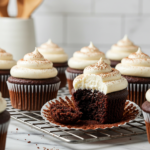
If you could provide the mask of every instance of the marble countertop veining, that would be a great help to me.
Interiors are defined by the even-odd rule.
[[[7,139],[6,150],[54,150],[146,150],[150,149],[150,145],[147,140],[147,134],[135,136],[122,138],[92,143],[80,144],[72,144],[66,143],[55,138],[39,131],[34,129],[19,122],[12,119],[11,120],[8,132]]]

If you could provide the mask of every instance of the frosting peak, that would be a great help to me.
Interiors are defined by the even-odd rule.
[[[129,39],[126,34],[124,37],[124,38],[118,41],[117,44],[112,45],[111,49],[106,53],[106,57],[112,60],[120,60],[125,57],[127,57],[132,53],[137,51],[138,47],[139,46],[133,45],[135,44],[131,41]]]
[[[150,102],[150,88],[146,93],[146,100]]]
[[[120,74],[133,76],[146,77],[150,77],[150,57],[141,51],[140,47],[137,52],[131,54],[127,57],[122,59],[121,63],[116,66],[116,70],[117,69],[122,73]]]
[[[97,90],[104,93],[105,94],[113,92],[122,90],[126,88],[128,84],[126,79],[122,77],[119,71],[110,67],[110,65],[104,62],[103,58],[101,58],[97,63],[89,66],[84,69],[84,74],[78,76],[74,79],[73,84],[75,90],[82,89],[88,89],[93,90],[91,91]]]
[[[0,91],[0,113],[2,113],[6,108],[6,104],[7,104],[4,98],[2,98],[2,95]]]

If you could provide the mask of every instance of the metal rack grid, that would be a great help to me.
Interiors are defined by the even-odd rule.
[[[41,111],[23,111],[16,109],[14,109],[11,105],[9,98],[7,101],[7,111],[9,111],[11,115],[11,119],[12,118],[18,121],[31,127],[41,131],[61,140],[70,143],[82,143],[100,141],[124,137],[129,137],[137,135],[145,134],[146,132],[145,122],[144,121],[142,117],[134,120],[131,122],[121,126],[112,128],[104,129],[91,130],[83,131],[85,130],[66,129],[62,129],[61,127],[52,125],[49,123],[45,122],[45,120],[41,117],[40,112]],[[59,89],[58,96],[66,95],[69,95],[69,92],[67,88],[64,88],[60,90]]]

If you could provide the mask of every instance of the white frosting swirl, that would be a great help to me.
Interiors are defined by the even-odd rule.
[[[31,53],[26,54],[24,57],[25,58],[18,61],[16,66],[14,66],[11,70],[11,76],[19,78],[36,79],[42,79],[51,78],[57,76],[57,72],[56,68],[53,67],[53,63],[49,60],[45,59],[41,53],[39,53],[38,49],[35,49],[35,51]]]
[[[16,66],[16,62],[17,61],[13,60],[13,58],[12,54],[8,53],[4,50],[0,48],[0,69],[9,69],[13,67],[15,64]]]
[[[50,60],[55,63],[62,63],[67,61],[68,60],[68,56],[64,51],[64,50],[57,45],[55,44],[50,40],[46,43],[41,45],[38,49],[41,54],[47,59]]]
[[[138,46],[134,45],[128,38],[126,34],[123,39],[119,41],[118,42],[118,43],[113,45],[110,50],[106,53],[106,57],[109,59],[114,60],[118,60],[118,61],[124,58],[124,57],[128,57],[131,53],[136,52],[138,50]]]
[[[105,54],[103,52],[99,51],[99,49],[94,46],[92,42],[91,42],[89,46],[88,47],[84,47],[79,51],[77,51],[74,53],[72,58],[70,58],[68,64],[70,68],[79,69],[83,69],[88,66],[92,64],[97,63],[97,62],[101,57],[104,58],[104,61],[109,64],[110,64],[110,61],[109,60],[105,58]]]
[[[105,94],[111,93],[117,91],[123,90],[123,89],[127,88],[128,82],[127,84],[127,80],[123,77],[121,75],[119,71],[110,67],[110,65],[104,62],[103,58],[101,58],[97,63],[89,66],[84,69],[84,74],[78,76],[74,79],[73,84],[75,90],[82,89],[88,89],[93,90],[91,91],[97,90],[104,93]]]
[[[146,93],[146,99],[149,103],[150,101],[150,88]]]
[[[136,53],[133,53],[129,55],[129,56],[123,59],[122,59],[121,63],[117,64],[116,69],[120,71],[122,73],[120,74],[132,76],[145,77],[150,77],[150,57],[141,51],[140,47]]]
[[[2,98],[2,95],[0,91],[0,113],[2,113],[6,108],[6,104],[7,104],[4,98]]]

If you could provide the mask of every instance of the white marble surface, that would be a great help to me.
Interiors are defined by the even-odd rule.
[[[82,144],[70,144],[60,141],[55,138],[38,131],[21,123],[14,120],[11,120],[11,122],[9,128],[7,139],[6,150],[37,150],[39,146],[39,149],[42,150],[146,150],[150,149],[150,144],[148,143],[146,134],[137,136],[123,138],[105,141],[92,143]],[[31,141],[31,143],[28,143],[28,141]],[[15,129],[18,128],[18,130]]]

